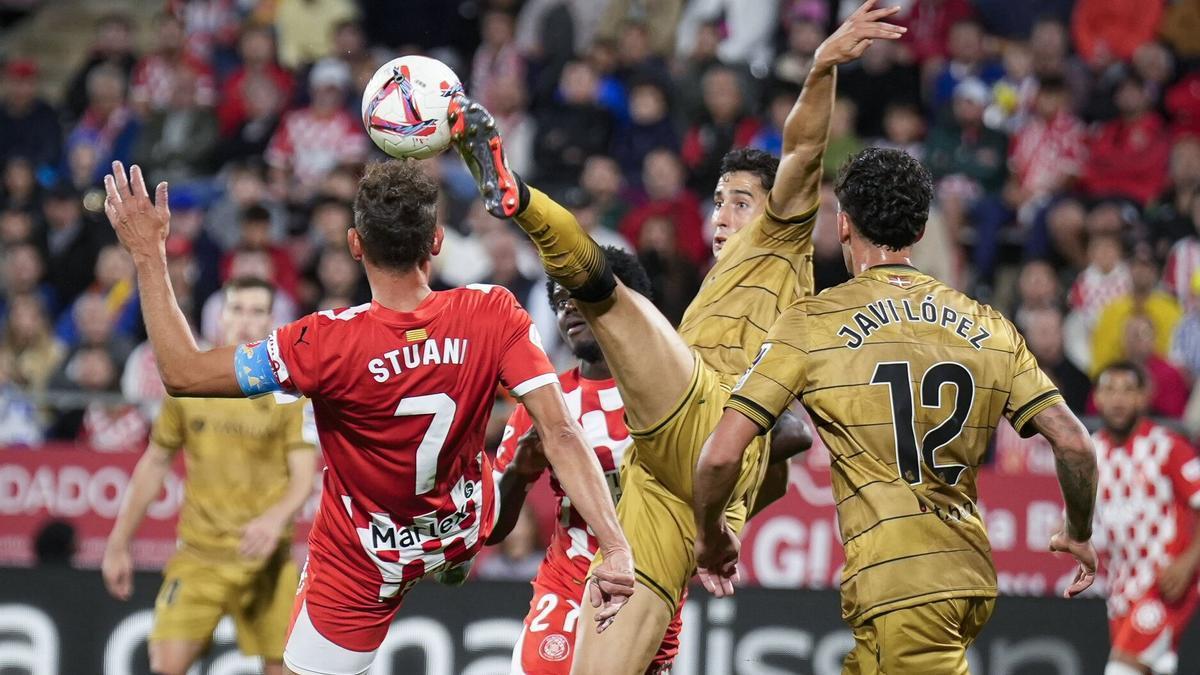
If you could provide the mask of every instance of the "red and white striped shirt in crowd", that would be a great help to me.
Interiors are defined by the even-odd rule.
[[[1077,277],[1070,290],[1069,303],[1073,310],[1080,312],[1093,322],[1108,303],[1129,293],[1133,287],[1128,265],[1121,261],[1112,270],[1105,272],[1094,265],[1090,265]]]
[[[1175,243],[1168,254],[1163,279],[1167,291],[1174,295],[1182,306],[1187,307],[1194,303],[1200,295],[1200,249],[1200,237],[1187,237]]]
[[[1048,121],[1035,117],[1031,118],[1016,135],[1010,153],[1010,167],[1017,176],[1020,187],[1038,196],[1059,190],[1065,177],[1079,176],[1082,172],[1086,156],[1086,129],[1076,117],[1064,110]]]
[[[366,138],[361,121],[346,110],[340,109],[331,114],[323,114],[310,107],[287,113],[267,148],[266,160],[273,167],[290,169],[302,184],[313,185],[339,164],[363,161],[367,149]]]
[[[160,54],[150,54],[139,60],[132,73],[130,94],[131,102],[140,106],[144,105],[153,110],[161,110],[167,106],[177,86],[178,77],[175,70],[180,67],[188,68],[194,77],[195,103],[204,106],[210,106],[216,103],[216,86],[211,68],[204,62],[192,56],[185,54],[179,62],[168,59]]]

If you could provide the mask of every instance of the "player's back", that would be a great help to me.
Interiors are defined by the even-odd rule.
[[[781,350],[783,354],[771,354],[774,372],[759,372],[754,386],[760,401],[774,382],[800,382],[797,391],[830,452],[834,491],[847,562],[843,576],[843,612],[852,624],[886,611],[946,598],[995,595],[995,577],[986,532],[977,507],[976,474],[1001,415],[1007,415],[1019,432],[1035,414],[1062,399],[1038,368],[1017,331],[998,312],[907,266],[875,267],[848,282],[801,301],[788,312],[763,350]],[[779,370],[802,368],[799,379]]]
[[[556,380],[528,316],[506,289],[482,285],[431,294],[412,312],[396,312],[376,303],[310,315],[273,333],[268,346],[282,385],[311,396],[327,469],[321,511],[314,526],[313,547],[334,545],[338,557],[356,558],[349,571],[369,582],[391,584],[413,580],[443,565],[468,559],[482,543],[491,527],[493,478],[482,447],[498,382],[519,395]],[[374,565],[348,552],[360,546]]]

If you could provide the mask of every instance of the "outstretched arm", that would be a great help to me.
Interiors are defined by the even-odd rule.
[[[105,211],[121,243],[131,255],[136,267],[141,309],[160,373],[168,393],[178,396],[239,397],[244,395],[235,373],[234,365],[235,346],[203,351],[198,348],[185,318],[176,301],[167,271],[165,243],[169,230],[168,186],[164,181],[157,186],[155,199],[151,201],[139,166],[133,165],[127,178],[122,162],[113,162],[113,172],[104,178],[106,192]]]
[[[1050,442],[1055,456],[1058,478],[1066,506],[1066,518],[1065,529],[1051,537],[1050,550],[1070,553],[1079,561],[1080,567],[1075,579],[1066,592],[1066,597],[1072,597],[1087,589],[1093,582],[1097,564],[1096,553],[1090,542],[1098,476],[1097,465],[1091,438],[1082,424],[1064,403],[1060,402],[1031,418],[1029,423]]]
[[[693,506],[697,529],[695,544],[699,576],[703,585],[711,592],[720,597],[733,594],[733,584],[737,579],[736,565],[740,546],[736,537],[726,524],[724,514],[736,486],[746,448],[761,431],[757,423],[735,410],[726,409],[717,426],[704,445],[695,472]]]
[[[792,217],[812,210],[818,203],[822,172],[821,167],[828,139],[830,122],[836,92],[836,66],[857,59],[875,39],[898,39],[907,29],[881,21],[899,11],[899,6],[872,10],[877,0],[867,0],[831,35],[819,46],[815,54],[813,66],[806,79],[802,92],[783,125],[782,154],[769,206],[774,213],[782,217]]]

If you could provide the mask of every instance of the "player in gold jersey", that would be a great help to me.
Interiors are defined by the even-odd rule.
[[[106,548],[102,567],[105,583],[113,597],[126,600],[132,592],[131,539],[160,490],[176,452],[184,450],[186,474],[184,499],[178,526],[179,549],[163,570],[164,581],[157,599],[149,647],[151,670],[156,675],[183,675],[206,648],[221,616],[232,615],[236,623],[238,644],[243,654],[264,658],[266,675],[281,675],[284,640],[299,579],[291,554],[292,520],[311,493],[315,471],[316,432],[308,400],[265,398],[252,399],[166,399],[153,429],[150,444],[137,465]],[[221,323],[227,344],[243,344],[266,335],[271,328],[272,286],[255,279],[236,279],[227,284]]]
[[[842,673],[967,673],[966,650],[990,616],[996,593],[996,579],[985,528],[977,507],[976,471],[1002,414],[1024,437],[1041,432],[1053,447],[1067,508],[1065,529],[1050,540],[1051,550],[1070,552],[1079,560],[1079,572],[1065,594],[1072,597],[1092,584],[1097,559],[1089,542],[1096,489],[1096,464],[1090,438],[1036,362],[1018,331],[1000,314],[911,267],[911,247],[923,234],[933,188],[928,170],[902,151],[869,148],[847,161],[836,183],[839,234],[853,280],[796,302],[776,322],[755,361],[733,391],[720,422],[704,447],[695,478],[696,552],[703,584],[719,596],[732,593],[738,541],[724,514],[736,484],[745,449],[795,397],[803,403],[830,452],[833,485],[846,561],[842,577],[842,612],[856,639]]]
[[[804,89],[783,128],[783,155],[779,161],[758,151],[736,151],[726,156],[714,195],[714,250],[717,260],[676,331],[650,301],[616,281],[600,249],[566,210],[510,173],[504,163],[502,142],[489,115],[478,105],[462,99],[450,108],[456,144],[480,186],[486,208],[497,217],[512,217],[537,247],[549,277],[567,289],[603,351],[620,391],[634,444],[625,454],[618,516],[632,548],[638,586],[620,620],[602,634],[578,631],[574,674],[644,673],[696,567],[693,555],[692,475],[701,445],[716,423],[733,384],[748,365],[777,317],[793,300],[812,292],[812,233],[836,80],[836,66],[860,56],[874,39],[896,39],[904,30],[883,22],[896,8],[874,10],[869,0],[817,49]],[[758,440],[739,467],[733,499],[726,504],[726,519],[735,529],[744,524],[767,469],[765,444]],[[591,619],[595,609],[585,606],[582,611]]]

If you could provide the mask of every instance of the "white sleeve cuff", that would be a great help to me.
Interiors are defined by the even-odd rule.
[[[548,373],[534,377],[519,384],[512,388],[512,394],[517,397],[523,396],[534,390],[550,384],[555,384],[559,382],[557,374],[553,373]]]

